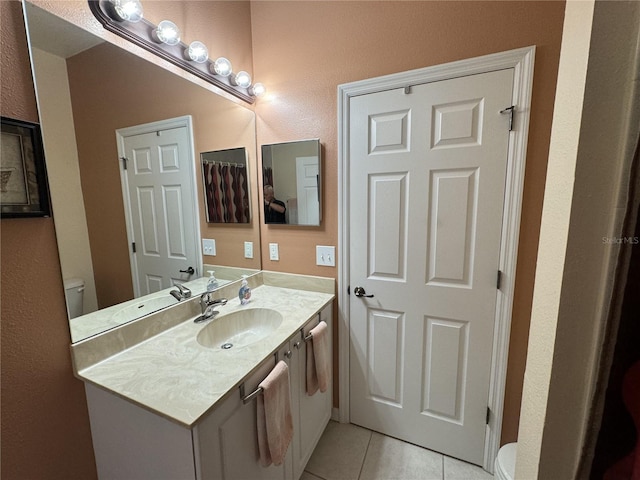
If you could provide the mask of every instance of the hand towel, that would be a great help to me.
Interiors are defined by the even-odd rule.
[[[257,423],[258,443],[261,465],[267,468],[272,462],[275,466],[282,464],[293,435],[293,426],[290,399],[290,388],[288,366],[284,361],[280,361],[263,381],[258,385],[263,389],[263,393],[257,397]]]
[[[329,361],[329,347],[328,328],[326,322],[322,321],[310,331],[312,337],[311,341],[307,342],[306,367],[306,391],[309,396],[315,394],[318,389],[322,392],[326,391],[328,387],[329,371],[330,362]]]

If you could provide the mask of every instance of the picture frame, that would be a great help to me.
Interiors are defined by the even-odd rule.
[[[47,217],[51,216],[49,192],[40,124],[8,118],[3,116],[1,120],[0,155],[0,218],[37,217]]]

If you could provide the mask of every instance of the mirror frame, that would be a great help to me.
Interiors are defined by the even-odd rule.
[[[262,213],[261,217],[264,225],[284,225],[294,227],[319,227],[322,225],[323,181],[323,170],[322,145],[319,138],[264,144],[260,148],[262,164],[262,186],[264,195],[265,186],[270,185],[274,188],[277,193],[278,187],[274,185],[273,177],[268,184],[266,176],[266,165],[265,161],[267,149],[271,149],[274,147],[282,147],[290,145],[296,145],[313,142],[316,147],[315,149],[318,161],[317,176],[318,218],[318,223],[291,223],[267,222],[266,218],[264,197],[262,202]],[[272,156],[272,152],[269,153],[270,164],[273,170],[274,160]]]

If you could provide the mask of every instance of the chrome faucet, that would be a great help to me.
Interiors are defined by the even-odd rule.
[[[226,298],[216,299],[211,299],[211,292],[206,292],[201,295],[200,299],[200,303],[202,314],[193,321],[196,323],[200,323],[213,318],[220,313],[215,308],[216,306],[221,305],[226,305],[228,300]]]
[[[191,290],[183,285],[178,284],[174,286],[176,286],[177,290],[171,290],[169,293],[175,298],[179,301],[183,300],[184,299],[190,298],[192,294]]]

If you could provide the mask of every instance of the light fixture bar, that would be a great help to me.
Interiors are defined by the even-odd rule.
[[[208,82],[250,104],[255,103],[255,97],[250,94],[248,88],[232,84],[230,78],[218,75],[212,75],[211,68],[213,63],[210,59],[202,63],[198,63],[188,60],[183,56],[185,51],[190,46],[181,41],[173,45],[155,42],[153,37],[156,26],[144,18],[137,22],[120,22],[113,19],[107,14],[110,0],[87,0],[91,11],[105,29],[133,43]]]

